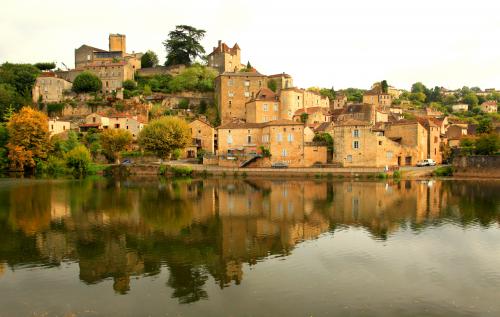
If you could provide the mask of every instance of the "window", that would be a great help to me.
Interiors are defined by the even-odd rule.
[[[347,155],[347,159],[346,157],[347,162],[352,162],[352,155]]]
[[[232,144],[233,140],[232,137],[233,136],[229,134],[227,137],[227,142],[228,144]]]
[[[267,135],[263,135],[262,139],[264,143],[265,141],[266,143],[269,142],[269,135],[265,134]]]
[[[120,123],[119,125],[118,123],[114,125],[116,129],[120,128]]]
[[[284,149],[282,151],[282,156],[285,157],[287,156],[287,151],[288,150]]]
[[[229,108],[231,108],[232,102],[232,100],[229,100]]]
[[[382,141],[378,141],[378,144],[381,145],[382,145]]]
[[[230,91],[228,93],[229,98],[230,97],[234,97],[234,92]]]
[[[277,120],[277,116],[273,116],[273,120]]]
[[[228,86],[233,86],[233,80],[231,79],[229,80],[228,81]]]
[[[51,125],[51,130],[54,130],[54,125]]]
[[[128,124],[126,127],[127,131],[129,128]]]
[[[252,143],[252,139],[251,135],[248,135],[247,138],[247,143],[250,144]]]
[[[273,109],[276,113],[278,110],[278,103],[274,103],[273,108]]]
[[[359,131],[360,130],[357,129],[353,130],[353,137],[359,137]]]
[[[294,139],[293,134],[289,133],[288,136],[288,142],[293,142]]]
[[[277,142],[282,142],[282,135],[283,134],[279,133],[277,135]]]
[[[247,80],[244,82],[244,86],[249,87],[250,86],[250,82],[251,81]]]
[[[263,111],[267,112],[268,110],[268,104],[263,104]]]
[[[246,97],[250,97],[250,92],[246,91],[244,93],[245,98]]]
[[[392,159],[393,155],[393,152],[389,151],[385,153],[387,154],[386,155],[387,159]]]
[[[353,148],[355,149],[359,149],[359,141],[353,141]]]

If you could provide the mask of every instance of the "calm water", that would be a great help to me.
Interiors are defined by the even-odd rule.
[[[127,181],[105,180],[63,181],[0,180],[0,316],[389,316],[500,316],[500,181],[434,181],[370,182],[293,180],[229,179],[158,181]]]

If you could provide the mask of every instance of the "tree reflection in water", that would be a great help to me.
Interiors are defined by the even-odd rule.
[[[168,272],[167,286],[173,290],[172,295],[182,303],[192,303],[208,297],[206,284],[211,276],[221,288],[244,282],[244,265],[255,265],[273,255],[285,256],[293,252],[296,245],[304,240],[315,239],[327,232],[334,232],[340,228],[353,227],[364,228],[375,240],[388,240],[396,232],[403,230],[423,231],[430,226],[438,226],[450,222],[463,227],[478,225],[484,227],[499,223],[498,183],[484,181],[450,182],[442,181],[429,182],[406,181],[397,183],[375,182],[344,182],[297,180],[230,179],[121,181],[101,179],[80,181],[11,181],[0,186],[0,276],[8,267],[47,265],[59,265],[65,261],[78,261],[80,280],[91,285],[107,279],[112,279],[115,292],[125,295],[130,289],[130,277],[159,275],[164,267]]]

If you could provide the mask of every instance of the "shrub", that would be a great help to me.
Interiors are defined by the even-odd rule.
[[[453,168],[450,166],[446,166],[442,167],[438,167],[438,168],[434,170],[433,174],[436,176],[452,176],[453,174]]]
[[[77,93],[82,93],[97,92],[101,90],[102,88],[102,83],[100,79],[95,75],[89,72],[85,71],[78,75],[74,80],[72,89]]]
[[[74,169],[73,170],[73,174],[77,177],[82,177],[86,175],[88,170],[89,165],[91,161],[90,152],[84,145],[79,145],[64,155],[67,167]]]
[[[183,152],[179,149],[174,149],[172,152],[172,159],[174,160],[178,160],[182,153]]]
[[[180,100],[177,107],[180,109],[188,109],[189,107],[189,100],[187,99],[184,99]]]
[[[171,169],[172,173],[176,176],[191,176],[193,171],[192,168],[191,168],[187,166],[172,166]]]
[[[137,86],[135,81],[133,80],[125,80],[124,82],[123,80],[122,87],[126,90],[133,91],[136,87]]]
[[[377,176],[378,179],[387,179],[388,175],[385,173],[378,173]]]
[[[401,177],[402,176],[400,171],[394,171],[393,175],[393,179],[400,179]]]
[[[165,165],[160,165],[159,170],[159,174],[163,175],[165,174],[167,170],[167,166]]]

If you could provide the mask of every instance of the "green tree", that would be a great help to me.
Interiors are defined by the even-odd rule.
[[[485,134],[479,137],[476,141],[476,146],[475,153],[479,155],[490,155],[498,153],[498,152],[500,148],[500,138],[497,133],[492,133],[490,134]]]
[[[412,101],[415,101],[420,103],[424,103],[426,100],[426,95],[424,93],[420,92],[410,93],[409,99]]]
[[[157,66],[159,61],[157,56],[156,53],[150,50],[148,50],[141,58],[141,68],[148,68]]]
[[[171,92],[190,91],[198,91],[205,92],[214,90],[214,82],[217,75],[216,71],[208,67],[203,66],[198,64],[195,64],[189,67],[188,67],[179,74],[171,79],[168,85]]]
[[[136,82],[133,80],[127,80],[123,81],[122,87],[127,90],[131,90],[130,91],[134,90],[137,86]]]
[[[75,77],[72,90],[78,93],[84,93],[97,92],[101,90],[102,88],[102,83],[100,79],[95,75],[89,72],[85,71]]]
[[[427,87],[423,84],[421,82],[417,82],[412,85],[411,90],[412,93],[424,93],[427,91]]]
[[[191,141],[191,133],[190,128],[186,121],[177,117],[166,116],[152,121],[140,132],[138,140],[140,145],[144,150],[152,152],[162,159],[168,158],[174,149],[184,149]]]
[[[64,158],[67,166],[73,169],[73,172],[76,177],[81,177],[85,176],[88,170],[91,160],[90,152],[85,146],[80,144],[65,154]]]
[[[121,152],[129,148],[132,142],[132,136],[130,132],[126,130],[120,129],[108,129],[101,133],[100,137],[100,141],[101,147],[103,151],[107,158],[117,163],[121,162],[120,161],[120,152]]]
[[[382,80],[381,83],[381,88],[383,93],[388,93],[388,87],[389,87],[387,82],[386,80]]]
[[[46,71],[54,69],[56,66],[54,62],[40,62],[33,65],[41,71]]]
[[[443,101],[445,105],[452,105],[457,103],[458,101],[457,97],[454,95],[447,95],[444,99]]]
[[[470,110],[477,106],[478,106],[479,101],[475,93],[471,92],[470,92],[465,95],[464,95],[463,99],[462,99],[464,103],[468,104]]]
[[[487,117],[484,117],[479,120],[476,130],[478,134],[488,133],[492,132],[493,128],[492,122],[491,118]]]
[[[0,84],[8,84],[14,87],[16,92],[20,95],[31,101],[31,91],[38,75],[40,74],[40,70],[34,66],[30,64],[17,64],[5,63],[0,66]]]
[[[34,169],[37,160],[45,159],[50,148],[48,125],[48,119],[46,115],[41,112],[28,107],[24,107],[17,113],[13,115],[7,125],[9,140],[7,147],[9,152],[8,156],[11,163],[11,168],[18,170],[25,170]]]
[[[274,92],[276,92],[277,88],[277,84],[275,80],[274,79],[270,79],[272,80],[269,80],[267,84],[268,88]]]
[[[309,115],[305,112],[301,114],[300,117],[300,121],[305,124],[307,122]]]
[[[197,57],[203,57],[205,51],[200,42],[203,38],[206,32],[205,30],[197,29],[191,26],[185,25],[178,25],[175,30],[169,33],[169,38],[163,42],[167,53],[165,65],[167,66],[180,64],[191,65]]]
[[[475,144],[474,140],[470,138],[462,138],[460,141],[460,145],[461,153],[464,155],[470,155],[473,153]]]

